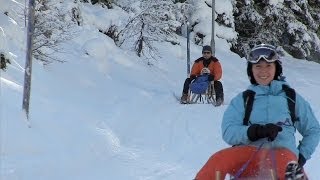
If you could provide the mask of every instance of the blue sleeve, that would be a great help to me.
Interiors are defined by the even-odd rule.
[[[299,144],[298,149],[299,149],[299,153],[303,155],[306,159],[310,159],[318,144],[320,139],[320,127],[319,123],[314,114],[311,108],[309,103],[303,99],[300,95],[296,94],[296,112],[298,119],[298,121],[296,121],[295,126],[300,134],[301,134],[303,138],[302,139]]]
[[[244,107],[244,103],[242,95],[242,93],[241,93],[231,100],[230,105],[229,105],[224,113],[222,122],[221,126],[222,130],[222,134],[223,140],[227,143],[231,145],[247,144],[251,143],[247,136],[247,130],[249,126],[243,125],[244,111],[245,111]]]

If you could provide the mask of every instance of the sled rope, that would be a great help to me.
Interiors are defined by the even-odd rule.
[[[248,161],[241,167],[235,175],[234,178],[234,180],[238,180],[238,179],[240,176],[245,170],[249,164],[258,153],[261,149],[264,144],[264,142],[262,143],[261,144],[255,152],[256,153],[252,154]]]
[[[277,178],[276,169],[277,171],[276,163],[276,159],[275,150],[271,148],[270,151],[271,161],[272,165],[271,172],[272,180],[276,180]]]

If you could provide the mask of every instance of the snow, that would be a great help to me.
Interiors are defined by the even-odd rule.
[[[127,15],[122,11],[124,10],[115,9],[111,9],[107,11],[106,10],[106,9],[101,7],[97,5],[91,5],[87,3],[81,6],[81,11],[82,9],[83,14],[80,14],[83,16],[84,22],[87,22],[86,25],[93,25],[102,30],[107,30],[111,25],[115,25],[119,26],[121,23],[125,23]],[[117,14],[117,16],[114,15]]]
[[[270,0],[269,3],[271,5],[277,6],[278,5],[282,5],[284,1],[285,0]]]
[[[24,24],[19,23],[15,24],[1,13],[0,20],[4,33],[0,42],[5,51],[12,55],[14,60],[6,72],[1,71],[0,102],[0,180],[68,180],[72,179],[83,180],[100,179],[163,180],[192,179],[203,165],[213,153],[229,146],[222,140],[220,125],[223,114],[231,99],[249,85],[246,73],[246,61],[229,50],[230,45],[224,40],[216,38],[216,55],[220,60],[223,67],[223,82],[225,95],[225,104],[217,108],[207,104],[187,105],[180,105],[173,95],[180,96],[186,75],[186,38],[179,38],[180,45],[173,45],[164,42],[156,44],[161,57],[152,67],[147,65],[131,51],[119,48],[108,37],[97,31],[97,27],[108,27],[122,12],[105,13],[102,17],[106,19],[102,22],[99,14],[104,14],[98,6],[86,7],[85,15],[93,24],[79,27],[77,37],[64,45],[65,53],[59,55],[66,63],[55,63],[44,66],[37,61],[33,62],[30,114],[29,121],[21,109],[22,101],[22,92],[24,73],[21,69],[24,65],[25,57],[23,45],[25,34]],[[298,60],[285,56],[282,60],[287,81],[312,105],[316,118],[320,119],[320,98],[318,94],[320,86],[319,77],[320,65],[313,62]],[[318,170],[320,155],[319,147],[304,167],[310,179],[317,179],[319,175]],[[191,60],[197,59],[201,54],[201,47],[191,43]],[[209,18],[211,11],[203,11],[203,18]],[[203,27],[205,33],[209,33],[209,24]],[[6,5],[0,7],[1,12],[10,7]],[[226,31],[219,26],[217,33]],[[6,0],[0,0],[0,4],[5,4]],[[219,0],[217,3],[226,3]]]

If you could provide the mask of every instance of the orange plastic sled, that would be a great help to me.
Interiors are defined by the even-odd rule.
[[[250,158],[252,159],[239,178],[246,178],[255,179],[261,177],[268,179],[280,180],[284,180],[286,165],[291,161],[297,161],[296,155],[289,150],[284,148],[273,149],[271,153],[270,149],[264,148],[259,149],[259,152],[257,147],[249,146],[237,146],[224,149],[212,155],[207,162],[201,169],[197,174],[195,180],[224,180],[226,175],[229,174],[233,176],[247,163]],[[253,154],[255,154],[253,158]]]

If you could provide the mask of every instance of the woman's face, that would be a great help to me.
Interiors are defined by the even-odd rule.
[[[274,78],[276,70],[276,66],[275,62],[269,63],[264,60],[261,60],[257,63],[252,65],[252,69],[253,75],[256,81],[259,85],[269,85],[270,83]]]

